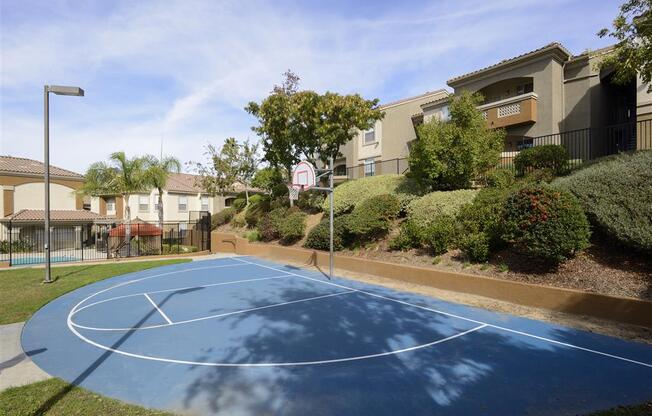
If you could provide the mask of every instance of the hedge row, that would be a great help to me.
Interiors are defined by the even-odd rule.
[[[411,201],[424,194],[424,190],[416,184],[416,182],[402,175],[378,175],[345,182],[336,187],[334,193],[334,215],[340,215],[346,213],[351,212],[356,205],[369,197],[386,194],[394,195],[400,202],[401,209],[404,210]],[[329,203],[328,198],[323,201],[322,208],[324,212],[329,212]]]
[[[652,251],[652,150],[608,157],[602,161],[588,165],[566,177],[560,178],[553,182],[554,187],[568,191],[578,198],[590,221],[604,234],[625,246],[642,251]]]

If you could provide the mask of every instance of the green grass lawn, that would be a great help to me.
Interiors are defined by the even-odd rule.
[[[168,260],[114,263],[108,264],[88,264],[52,268],[52,277],[56,282],[48,284],[42,284],[44,273],[43,268],[25,268],[0,271],[0,325],[5,324],[25,321],[40,308],[52,300],[66,293],[85,285],[114,276],[170,264],[189,262],[189,258]]]
[[[0,393],[0,415],[24,416],[43,415],[59,415],[63,416],[74,415],[132,416],[173,415],[170,413],[147,409],[137,406],[126,404],[120,401],[101,396],[79,387],[74,387],[62,380],[54,378],[47,380],[27,385],[8,389]]]

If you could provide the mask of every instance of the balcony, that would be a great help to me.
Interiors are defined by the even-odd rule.
[[[500,128],[533,123],[537,122],[537,105],[538,95],[532,92],[478,106],[478,110],[482,111],[487,123],[488,128]]]

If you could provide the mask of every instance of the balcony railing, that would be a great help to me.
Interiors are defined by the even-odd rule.
[[[490,103],[479,106],[478,108],[483,114],[489,128],[499,128],[537,122],[537,104],[538,96],[534,93],[527,93],[521,95]]]

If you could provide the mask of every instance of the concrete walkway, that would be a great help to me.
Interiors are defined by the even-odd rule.
[[[10,387],[20,386],[47,379],[51,377],[32,362],[32,361],[24,352],[21,345],[21,334],[24,322],[5,325],[0,326],[0,392]],[[40,353],[42,351],[29,351],[31,355]]]

